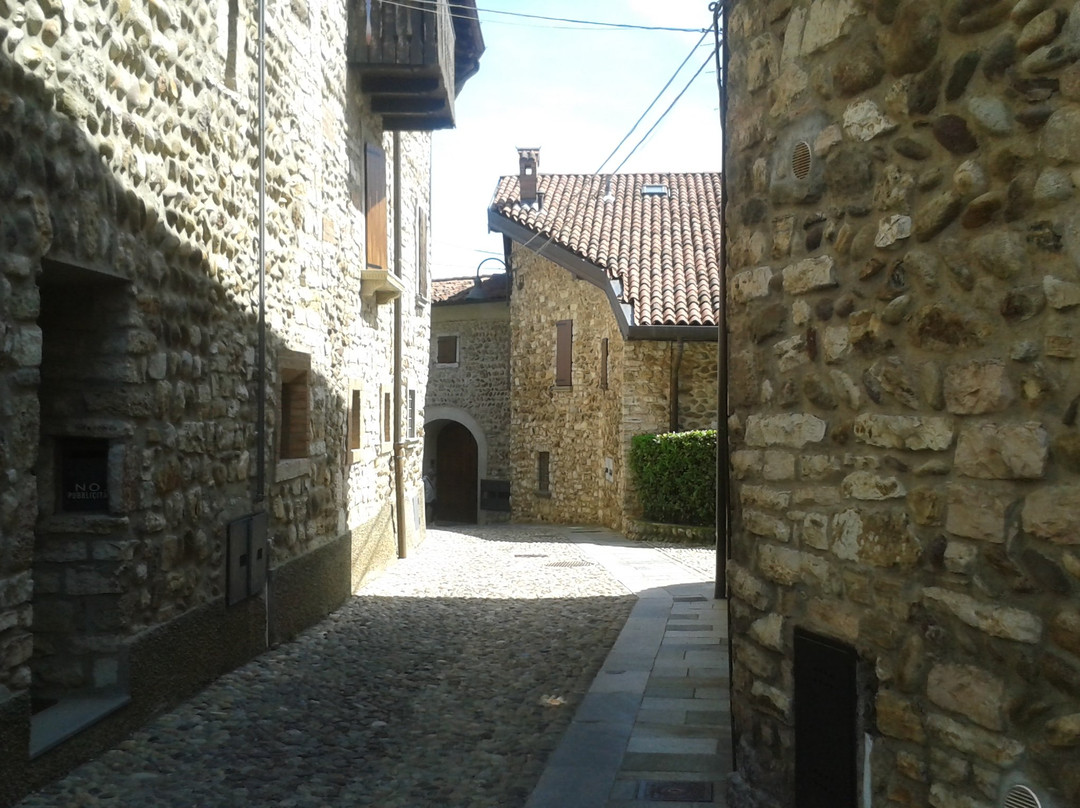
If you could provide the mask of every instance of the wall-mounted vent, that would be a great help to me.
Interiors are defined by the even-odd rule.
[[[1026,785],[1018,784],[1012,786],[1005,794],[1001,804],[1002,808],[1044,808],[1043,804],[1038,798],[1036,794]]]
[[[809,176],[812,166],[812,152],[809,144],[805,141],[799,141],[793,147],[791,162],[792,172],[795,178],[799,180],[804,180]]]
[[[669,191],[668,186],[665,184],[644,184],[641,192],[643,196],[669,196]]]

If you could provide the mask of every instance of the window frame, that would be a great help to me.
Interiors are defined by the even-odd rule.
[[[436,344],[435,347],[435,365],[438,367],[459,367],[461,358],[460,353],[460,334],[440,334],[435,337]],[[440,360],[440,343],[444,340],[448,340],[453,339],[454,351],[454,360],[451,362],[444,362]]]

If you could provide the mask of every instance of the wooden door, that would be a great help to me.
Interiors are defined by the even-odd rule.
[[[478,457],[477,444],[470,431],[459,423],[450,421],[440,430],[437,440],[435,519],[442,521],[476,524],[477,520],[478,472]]]

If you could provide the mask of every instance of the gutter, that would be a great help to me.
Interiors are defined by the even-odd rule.
[[[400,293],[394,300],[393,386],[393,408],[394,482],[396,502],[396,525],[398,558],[406,558],[408,549],[406,531],[404,480],[404,444],[402,436],[402,355],[403,328],[402,297]],[[399,131],[393,131],[393,173],[394,259],[394,270],[399,279],[402,275],[401,172],[401,140]]]
[[[627,312],[631,307],[619,300],[606,271],[546,238],[542,239],[538,234],[498,213],[494,208],[488,208],[488,230],[503,234],[506,238],[518,243],[567,270],[576,278],[591,283],[606,294],[621,334],[625,340],[645,340],[662,341],[681,340],[699,342],[717,342],[718,327],[712,326],[685,326],[632,325]],[[532,243],[538,241],[539,245],[533,248]]]

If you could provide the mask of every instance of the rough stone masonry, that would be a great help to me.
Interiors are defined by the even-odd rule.
[[[1080,4],[1051,0],[735,0],[730,20],[728,192],[735,554],[730,576],[735,654],[733,705],[739,742],[734,805],[791,805],[794,785],[793,630],[805,628],[854,647],[869,679],[860,712],[873,750],[858,773],[874,806],[993,807],[1004,785],[1019,777],[1061,805],[1080,805],[1080,316]]]

